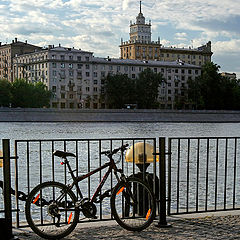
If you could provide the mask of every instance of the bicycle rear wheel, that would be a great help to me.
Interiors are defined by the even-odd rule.
[[[64,185],[60,183],[56,182],[45,182],[35,187],[30,193],[26,202],[25,208],[26,218],[29,225],[35,233],[44,238],[49,239],[59,239],[64,237],[71,233],[75,228],[79,218],[79,211],[75,204],[76,202],[76,198],[75,194]]]
[[[115,219],[119,225],[128,230],[133,231],[140,231],[146,228],[151,224],[155,217],[156,211],[156,205],[154,196],[151,190],[146,183],[137,178],[128,178],[126,183],[122,181],[117,184],[113,191],[111,198],[111,207],[112,213]]]

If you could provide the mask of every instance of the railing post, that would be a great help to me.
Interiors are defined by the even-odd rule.
[[[4,231],[6,235],[6,239],[11,239],[13,238],[12,229],[12,216],[11,197],[11,180],[10,161],[10,140],[8,139],[4,139],[2,140],[3,150],[3,167],[4,183],[3,187],[4,187],[3,191],[4,195],[4,199],[5,219],[5,229]]]
[[[166,143],[165,138],[159,138],[159,148],[160,154],[159,165],[159,169],[160,187],[160,201],[159,206],[160,208],[159,221],[157,225],[157,227],[169,227],[172,226],[167,224],[166,215],[166,176],[165,172],[166,168],[166,151],[165,153]]]

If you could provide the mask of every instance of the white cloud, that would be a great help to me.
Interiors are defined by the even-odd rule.
[[[2,0],[0,4],[0,41],[4,42],[8,38],[9,40],[14,38],[15,36],[36,44],[54,44],[60,43],[92,51],[97,55],[105,56],[107,55],[119,57],[119,45],[121,36],[125,40],[129,40],[129,21],[135,19],[139,12],[139,1],[133,0],[56,0]],[[238,1],[234,0],[163,0],[159,1],[155,0],[142,0],[142,11],[147,20],[152,19],[152,30],[154,37],[159,35],[162,37],[161,42],[164,46],[176,45],[180,47],[187,47],[192,45],[191,40],[192,38],[194,47],[200,46],[211,40],[213,44],[214,55],[224,58],[224,54],[234,54],[239,51],[240,27],[239,29],[240,13],[240,5]]]

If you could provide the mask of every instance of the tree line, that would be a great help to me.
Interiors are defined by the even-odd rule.
[[[208,62],[202,68],[201,75],[194,79],[187,80],[187,94],[180,98],[175,98],[174,106],[178,109],[184,109],[187,105],[194,109],[219,110],[240,110],[240,80],[234,79],[230,79],[221,75],[219,72],[220,66],[211,62]],[[130,78],[125,74],[118,74],[112,76],[108,75],[105,80],[105,92],[103,97],[110,108],[124,108],[126,104],[136,104],[138,108],[152,109],[160,107],[158,100],[159,92],[161,84],[166,81],[161,73],[155,73],[149,68],[142,71],[135,80]]]
[[[49,107],[50,105],[50,101],[52,94],[42,82],[33,83],[29,83],[27,80],[23,79],[17,79],[12,83],[6,80],[0,79],[0,107],[13,107],[32,108],[36,108]]]
[[[145,109],[153,109],[159,107],[158,98],[158,88],[160,84],[164,81],[163,75],[160,73],[154,73],[149,67],[139,74],[139,76],[135,79],[129,78],[127,74],[108,75],[104,81],[104,86],[105,92],[102,97],[103,97],[110,108],[120,109],[125,107],[125,105],[130,104],[136,104],[138,108]]]
[[[240,110],[240,79],[231,79],[227,77],[223,76],[219,73],[220,66],[211,62],[205,64],[202,68],[202,74],[194,80],[190,80],[188,83],[188,99],[193,105],[196,109],[219,110]]]

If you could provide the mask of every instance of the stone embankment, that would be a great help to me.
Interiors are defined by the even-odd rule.
[[[74,231],[68,236],[63,239],[68,240],[100,240],[98,239],[107,240],[143,240],[147,239],[156,240],[162,239],[186,240],[190,239],[195,240],[197,239],[202,240],[235,240],[240,239],[240,215],[228,215],[226,216],[213,216],[185,218],[183,217],[172,217],[167,221],[173,227],[169,228],[160,228],[156,227],[157,221],[151,224],[150,227],[141,232],[131,232],[122,228],[114,222],[109,222],[83,223],[79,223]],[[29,239],[34,240],[38,240],[42,239],[30,231],[24,230],[15,230],[13,234],[21,240],[25,240]]]
[[[66,109],[62,110],[52,109],[25,109],[19,108],[15,109],[7,108],[0,108],[0,122],[240,122],[240,111],[212,111],[174,110],[139,110],[141,109],[133,110],[128,109],[114,110],[109,110],[105,109],[93,110],[88,109],[74,110]]]

